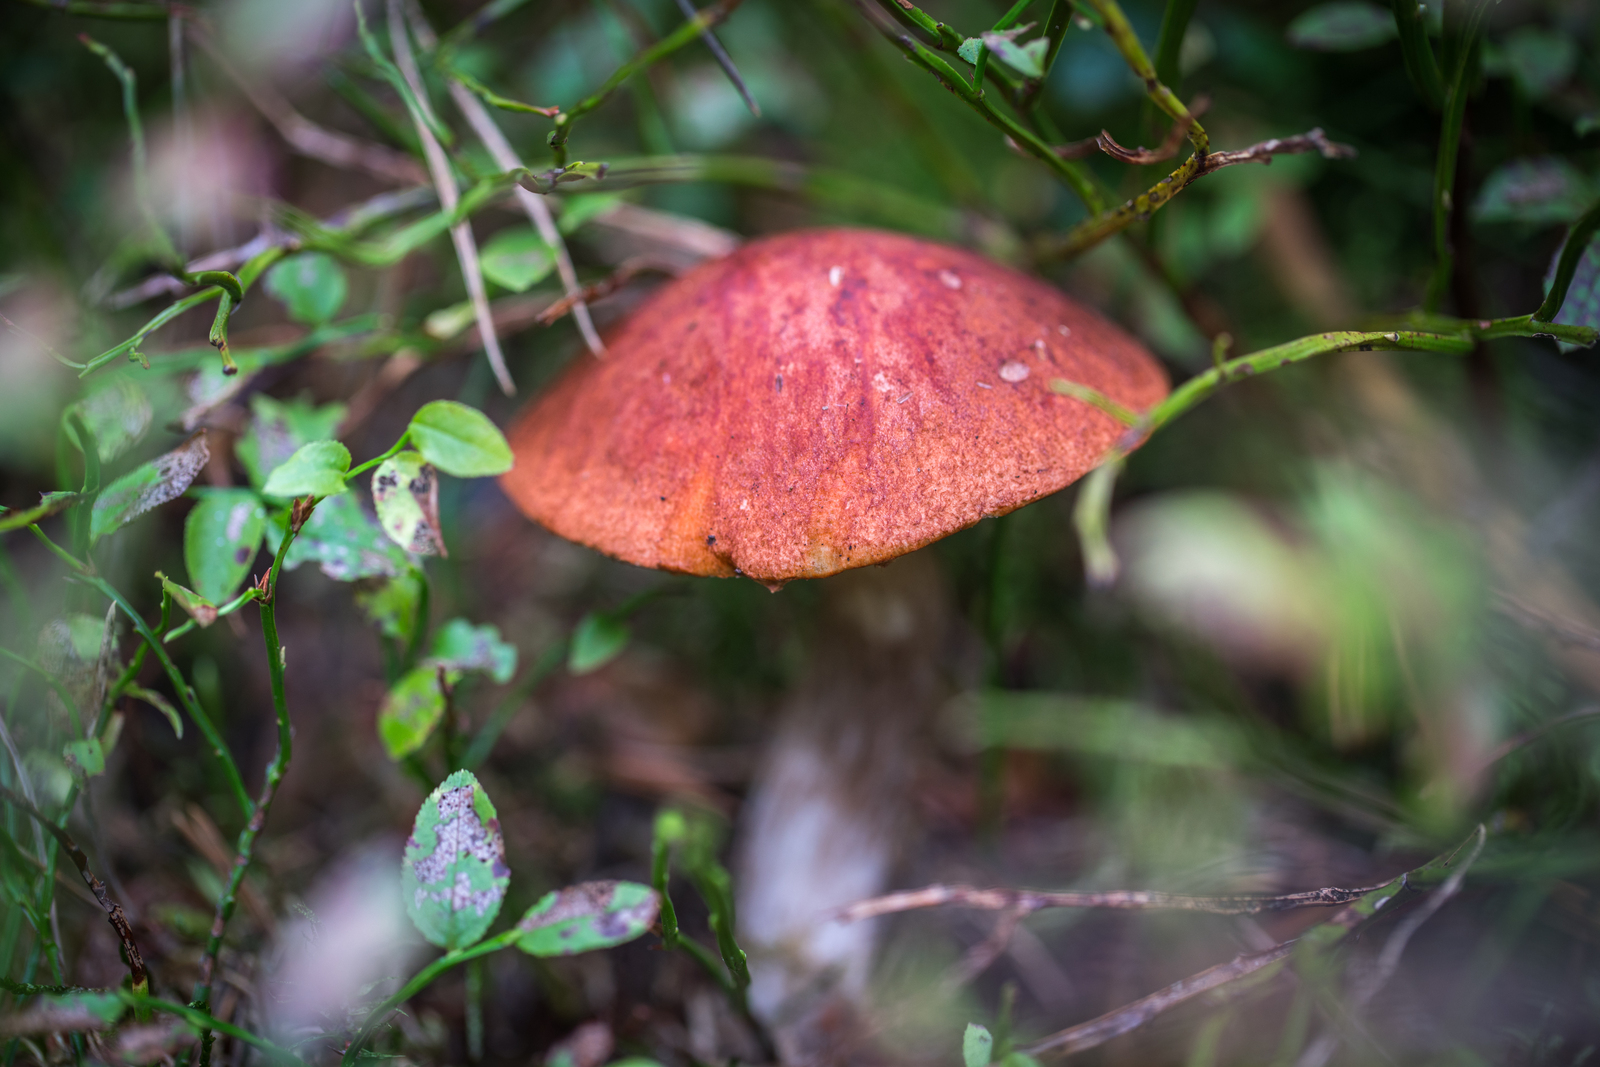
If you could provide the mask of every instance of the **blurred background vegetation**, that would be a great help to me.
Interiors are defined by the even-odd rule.
[[[1591,349],[1506,337],[1469,352],[1334,354],[1232,385],[1131,455],[1111,509],[1117,580],[1090,585],[1072,522],[1075,488],[962,532],[882,571],[793,584],[774,596],[751,581],[674,578],[611,561],[549,535],[516,513],[491,480],[443,479],[438,507],[448,558],[407,559],[359,515],[292,560],[277,597],[297,746],[221,956],[214,1014],[331,1063],[353,1018],[424,956],[393,911],[400,849],[421,799],[452,767],[473,763],[501,813],[516,914],[545,891],[583,878],[649,878],[653,818],[666,806],[698,814],[725,845],[761,1000],[751,1023],[690,960],[637,943],[612,953],[546,962],[510,954],[440,980],[398,1017],[377,1047],[416,1063],[793,1062],[956,1062],[968,1021],[1023,1045],[1324,921],[1327,911],[1254,916],[1052,910],[1033,914],[990,952],[995,915],[952,907],[888,917],[855,943],[821,948],[817,915],[794,927],[793,897],[831,901],[933,883],[1238,894],[1380,884],[1487,827],[1488,844],[1446,907],[1410,890],[1335,955],[1192,1001],[1081,1055],[1098,1063],[1583,1063],[1600,1043],[1600,731],[1593,725],[1600,677],[1600,372]],[[379,55],[362,48],[350,6],[325,0],[241,0],[193,7],[7,0],[0,16],[0,311],[15,328],[0,336],[0,505],[22,510],[80,478],[63,413],[85,402],[127,432],[106,458],[107,481],[206,429],[210,458],[189,493],[255,486],[301,442],[337,435],[359,461],[382,453],[427,400],[461,399],[503,424],[569,360],[589,358],[574,320],[534,321],[563,292],[551,253],[503,186],[470,216],[517,398],[497,389],[451,242],[440,228],[386,263],[373,250],[437,209],[415,126],[383,65],[390,38],[381,5],[367,5]],[[1441,115],[1413,87],[1390,9],[1369,4],[1127,0],[1123,11],[1152,56],[1173,13],[1194,7],[1164,72],[1222,149],[1321,129],[1355,156],[1288,155],[1207,175],[1151,217],[1071,260],[1033,254],[1088,213],[1068,187],[900,53],[886,8],[834,0],[747,0],[715,27],[760,116],[697,39],[636,74],[571,129],[568,157],[610,169],[548,196],[584,283],[634,273],[591,309],[602,334],[669,275],[757,235],[824,223],[884,227],[967,245],[1042,275],[1144,339],[1177,381],[1209,367],[1218,334],[1239,354],[1329,328],[1382,328],[1421,303],[1436,262],[1434,192]],[[73,733],[53,682],[10,659],[0,666],[8,744],[0,780],[59,812],[131,919],[160,995],[186,1002],[242,819],[199,731],[174,732],[179,697],[152,659],[123,701],[102,770],[64,760]],[[1473,321],[1525,314],[1539,303],[1567,229],[1600,195],[1600,8],[1586,0],[1488,4],[1473,60],[1448,220],[1455,260],[1440,309]],[[571,109],[630,57],[684,25],[671,0],[422,2],[455,68],[508,99]],[[28,817],[5,808],[0,974],[11,982],[113,987],[125,976],[114,935],[72,877],[43,874]],[[0,642],[68,686],[93,687],[108,607],[23,530],[0,540]],[[371,208],[361,248],[331,238],[250,292],[228,329],[239,376],[221,375],[208,303],[169,322],[83,380],[46,349],[81,363],[122,343],[186,287],[165,284],[159,230],[186,259],[334,224],[356,204]],[[1155,146],[1169,130],[1088,5],[1073,12],[1038,99],[1048,131]],[[238,612],[167,646],[254,788],[277,735],[255,611]],[[397,762],[374,722],[427,632],[424,620],[492,625],[519,663],[464,676],[434,738]],[[148,620],[157,617],[165,575],[184,576],[187,499],[159,507],[96,544],[95,566]],[[184,1058],[187,1034],[75,1039],[3,1032],[5,1062]],[[901,733],[877,758],[784,779],[785,749],[830,751],[816,724],[875,717],[893,706]],[[418,55],[463,188],[500,171],[450,104],[438,51]],[[867,831],[830,865],[805,864],[804,830],[750,808],[761,795]],[[1097,153],[1083,163],[1116,201],[1146,188],[1177,162],[1134,166]],[[549,169],[549,116],[492,112],[530,169]],[[1561,321],[1600,325],[1599,245],[1581,264]],[[935,0],[927,12],[972,37],[1007,14],[997,3]],[[127,64],[148,161],[139,175],[119,80],[84,32]],[[872,620],[897,604],[917,622],[880,650]],[[712,943],[699,899],[675,882],[686,933]],[[1399,930],[1409,939],[1391,979],[1380,954]],[[1039,35],[1052,4],[1038,0],[1017,18]],[[1439,46],[1441,8],[1430,0],[1421,19]],[[807,996],[761,983],[784,968]],[[137,645],[121,623],[116,665]]]

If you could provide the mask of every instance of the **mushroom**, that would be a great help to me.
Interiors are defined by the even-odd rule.
[[[1044,283],[967,251],[903,235],[855,229],[817,229],[764,238],[690,271],[650,297],[609,340],[607,359],[580,359],[520,417],[509,435],[518,462],[501,484],[520,509],[559,535],[640,566],[705,576],[746,575],[771,586],[889,560],[991,516],[1001,515],[1067,486],[1096,465],[1125,430],[1110,414],[1050,389],[1055,378],[1090,386],[1131,410],[1144,410],[1167,394],[1167,379],[1155,359],[1124,331]]]

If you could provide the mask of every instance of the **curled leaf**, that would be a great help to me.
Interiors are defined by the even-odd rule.
[[[422,804],[406,847],[403,874],[403,892],[409,917],[428,941],[447,949],[464,948],[480,940],[498,913],[510,879],[495,807],[472,773],[464,770],[453,773]]]
[[[523,952],[540,957],[564,956],[615,946],[637,938],[650,929],[659,911],[659,899],[652,889],[642,884],[622,881],[595,881],[578,884],[547,894],[531,907],[518,924],[519,934],[517,945]]]
[[[129,686],[123,691],[126,695],[142,701],[153,707],[165,716],[178,739],[183,738],[183,722],[176,708],[160,693],[149,689],[137,686]]]
[[[132,470],[103,490],[94,504],[91,523],[91,538],[97,540],[145,513],[183,494],[210,459],[205,433],[201,431],[177,448]]]
[[[187,588],[169,579],[158,570],[155,575],[161,582],[164,590],[173,600],[203,628],[212,624],[218,616],[218,609],[210,600]]]
[[[404,451],[386,460],[374,471],[371,486],[379,523],[388,537],[407,551],[417,555],[446,555],[438,514],[438,475],[436,469],[416,451]]]
[[[632,633],[626,623],[605,613],[590,612],[585,614],[574,629],[568,653],[568,668],[571,673],[580,675],[595,671],[617,657],[625,648]]]

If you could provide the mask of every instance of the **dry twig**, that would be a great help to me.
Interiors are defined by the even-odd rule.
[[[459,202],[459,190],[448,158],[425,118],[434,122],[432,110],[412,49],[400,0],[389,0],[388,9],[389,30],[395,61],[422,114],[413,117],[442,210],[453,213]],[[483,345],[498,384],[506,395],[515,395],[515,390],[494,327],[470,222],[465,219],[451,226],[450,232],[464,280],[474,311]]]
[[[1249,915],[1307,907],[1345,905],[1382,886],[1355,888],[1332,887],[1272,897],[1192,897],[1152,891],[1054,892],[937,884],[920,889],[894,893],[857,902],[834,913],[830,919],[849,923],[882,915],[948,904],[986,910],[1019,911],[1024,915],[1047,908],[1090,908],[1131,910],[1181,910],[1234,915]]]
[[[143,960],[121,906],[110,897],[105,886],[89,869],[86,856],[69,835],[47,818],[25,798],[0,785],[0,796],[30,817],[53,837],[73,861],[85,883],[107,915],[108,921],[121,941],[134,990],[140,992],[148,990],[148,977]]]
[[[410,185],[426,182],[427,175],[411,157],[386,146],[362,140],[318,125],[297,112],[287,99],[268,83],[249,80],[231,64],[223,53],[195,21],[186,21],[191,36],[292,148],[303,155],[342,169],[359,170],[385,180]]]
[[[546,326],[551,325],[579,305],[596,301],[615,292],[641,273],[654,272],[675,276],[679,273],[677,265],[654,257],[636,256],[625,261],[608,277],[584,287],[580,292],[563,297],[552,304],[538,316],[539,324]]]

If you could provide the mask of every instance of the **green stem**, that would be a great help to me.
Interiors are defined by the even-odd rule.
[[[400,990],[388,998],[369,1015],[366,1022],[346,1049],[341,1060],[343,1067],[349,1067],[361,1058],[360,1052],[373,1033],[385,1022],[392,1011],[424,989],[443,973],[456,966],[514,944],[519,936],[519,929],[514,926],[502,933],[467,948],[453,950],[431,962],[410,979]]]
[[[196,1029],[203,1030],[208,1029],[215,1030],[261,1050],[271,1062],[303,1067],[303,1061],[287,1050],[249,1031],[216,1018],[205,1011],[159,998],[138,995],[127,990],[114,990],[121,1000],[136,1010],[151,1010],[173,1015],[183,1019]]]
[[[1155,75],[1164,85],[1177,86],[1181,75],[1179,63],[1182,45],[1188,25],[1197,5],[1197,0],[1167,0],[1159,33],[1154,66]]]
[[[218,619],[232,614],[248,603],[258,600],[262,595],[259,589],[253,587],[246,590],[233,600],[216,609]],[[192,619],[166,633],[162,643],[171,643],[198,627],[196,620]]]
[[[1443,106],[1444,88],[1438,65],[1428,38],[1426,24],[1419,4],[1414,0],[1390,0],[1399,34],[1405,68],[1418,93],[1429,108],[1438,110]]]
[[[1579,263],[1596,231],[1600,228],[1600,201],[1596,201],[1583,216],[1578,219],[1570,232],[1562,249],[1551,288],[1545,299],[1531,317],[1534,321],[1546,323],[1552,322],[1562,307]]]
[[[473,771],[487,758],[498,738],[528,698],[566,659],[567,641],[556,641],[545,649],[528,673],[498,705],[474,737],[461,758],[460,767]]]
[[[22,0],[28,4],[71,16],[98,18],[121,21],[167,21],[171,16],[170,8],[166,3],[156,4],[121,2],[114,0]]]
[[[1020,147],[1042,161],[1094,212],[1102,211],[1104,205],[1097,188],[1085,169],[1074,161],[1062,159],[1037,135],[1009,116],[993,107],[982,92],[976,89],[941,57],[924,45],[907,35],[902,35],[894,40],[913,62],[934,75],[948,89],[971,107],[989,123],[1002,131]]]
[[[359,474],[375,467],[399,453],[407,444],[409,437],[409,429],[386,451],[380,455],[362,463],[348,471],[344,476],[347,482]]]
[[[289,516],[285,516],[286,529],[259,598],[263,636],[267,654],[270,685],[278,732],[277,751],[267,768],[262,788],[246,826],[238,838],[235,859],[223,892],[217,902],[213,923],[200,964],[199,975],[192,999],[192,1007],[208,1011],[215,967],[227,926],[236,908],[237,896],[253,856],[253,846],[262,829],[277,789],[292,757],[293,731],[287,708],[283,650],[280,644],[275,614],[275,594],[284,559],[299,531]],[[202,1030],[200,1067],[209,1067],[213,1039],[210,1028]]]
[[[1469,87],[1468,80],[1476,71],[1477,48],[1476,35],[1485,0],[1475,0],[1464,21],[1452,34],[1454,65],[1444,99],[1444,111],[1436,160],[1433,193],[1435,267],[1427,288],[1423,306],[1428,312],[1436,310],[1450,284],[1454,269],[1454,251],[1449,234],[1450,220],[1454,209],[1453,196],[1461,134]]]
[[[566,165],[566,145],[573,121],[604,103],[611,94],[637,74],[684,47],[699,40],[700,36],[723,21],[738,7],[742,0],[720,0],[720,2],[699,12],[695,18],[686,21],[668,36],[641,51],[632,59],[618,67],[598,90],[555,118],[555,128],[549,136],[548,142],[554,154],[556,167]]]
[[[247,821],[254,815],[254,806],[245,787],[237,765],[209,716],[199,704],[158,637],[128,601],[105,580],[82,569],[80,564],[78,579],[98,590],[116,604],[130,620],[145,643],[155,653],[185,710],[198,727],[222,766],[229,788]]]
[[[945,51],[955,51],[964,43],[965,37],[946,24],[934,19],[916,6],[902,0],[878,0],[879,5],[897,21],[908,28],[921,31],[931,37],[933,46]]]

